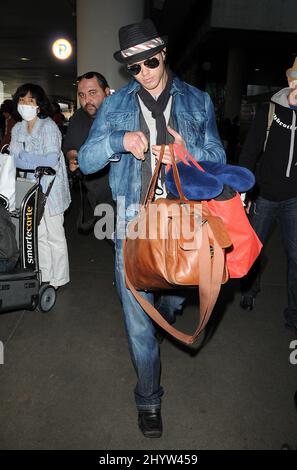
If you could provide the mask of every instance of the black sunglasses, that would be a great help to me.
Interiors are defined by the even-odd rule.
[[[128,65],[127,67],[127,71],[132,75],[135,76],[140,73],[141,69],[142,64],[143,65],[148,68],[153,69],[157,68],[159,66],[160,62],[158,58],[157,57],[153,57],[146,60],[141,64]]]

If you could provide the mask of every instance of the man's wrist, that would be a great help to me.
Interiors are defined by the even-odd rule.
[[[122,153],[126,152],[123,142],[125,134],[128,131],[124,131],[120,130],[122,131],[115,131],[111,133],[110,138],[110,146],[114,153]]]

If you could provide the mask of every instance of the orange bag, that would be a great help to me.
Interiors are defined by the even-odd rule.
[[[226,262],[230,278],[240,278],[246,275],[260,253],[262,248],[262,244],[252,227],[249,221],[245,211],[239,194],[237,193],[233,198],[225,200],[219,200],[213,199],[206,202],[209,209],[212,214],[220,217],[223,221],[232,242],[232,247],[226,249]],[[198,168],[202,171],[204,170],[195,159],[194,160],[184,148],[178,145],[174,144],[174,148],[181,160],[186,164],[186,159],[184,155]]]
[[[231,239],[233,244],[232,248],[226,250],[226,261],[230,279],[231,278],[240,278],[246,275],[260,253],[262,248],[262,244],[252,227],[249,221],[245,211],[239,194],[236,192],[236,196],[231,199],[223,201],[210,200],[206,202],[211,213],[220,217],[223,221]]]

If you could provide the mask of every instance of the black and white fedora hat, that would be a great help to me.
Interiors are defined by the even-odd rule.
[[[153,56],[162,50],[167,45],[167,36],[160,36],[153,22],[149,19],[146,19],[141,22],[127,25],[120,28],[119,35],[120,50],[114,53],[114,58],[122,64],[129,64],[140,61]]]

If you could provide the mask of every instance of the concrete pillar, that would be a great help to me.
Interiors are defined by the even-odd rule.
[[[226,86],[225,102],[224,113],[224,117],[232,120],[235,116],[239,116],[240,114],[241,101],[242,95],[246,93],[246,58],[244,50],[237,48],[233,48],[229,50],[228,63]]]
[[[117,89],[127,82],[128,77],[123,68],[113,57],[113,53],[117,50],[119,50],[118,31],[121,26],[132,23],[142,21],[145,13],[145,0],[77,0],[77,69],[78,75],[93,70],[102,73],[106,78],[111,88]]]

